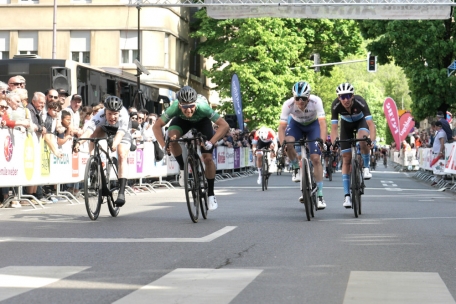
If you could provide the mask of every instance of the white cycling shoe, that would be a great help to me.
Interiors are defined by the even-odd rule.
[[[347,208],[347,209],[352,207],[351,197],[349,196],[345,196],[344,203],[343,202],[343,207]]]
[[[300,169],[299,169],[296,171],[296,175],[294,172],[292,175],[292,181],[297,183],[298,182],[302,181],[301,180],[301,178]]]
[[[364,180],[368,180],[371,179],[372,175],[369,170],[369,168],[364,168],[363,171],[363,176]]]
[[[326,208],[326,204],[323,198],[323,197],[319,198],[318,199],[317,206],[318,210],[322,210]]]
[[[208,199],[208,209],[211,211],[215,210],[219,207],[218,206],[215,196],[209,196]]]
[[[184,176],[185,172],[184,170],[180,170],[179,179],[179,186],[184,187],[185,185],[185,181]]]
[[[262,179],[261,181],[261,176],[259,176],[257,180],[257,184],[260,185],[261,185]]]

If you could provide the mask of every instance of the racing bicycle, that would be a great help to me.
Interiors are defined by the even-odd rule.
[[[168,149],[170,142],[176,142],[183,143],[187,148],[187,155],[184,159],[184,185],[187,204],[188,209],[191,220],[196,224],[198,221],[200,212],[204,219],[207,219],[208,204],[207,206],[208,198],[208,185],[202,161],[198,153],[199,146],[205,141],[205,136],[204,136],[194,128],[191,130],[192,138],[182,138],[175,140],[166,139],[166,149]]]
[[[80,138],[75,140],[75,142],[82,140],[90,141],[94,143],[94,151],[92,156],[90,156],[86,164],[84,179],[84,197],[87,213],[91,220],[95,220],[98,218],[102,204],[107,202],[109,211],[112,217],[116,217],[119,213],[120,208],[115,205],[119,188],[118,177],[118,166],[117,159],[110,156],[110,150],[114,135],[110,135],[102,138]],[[108,148],[106,150],[100,145],[100,141],[104,141],[106,139]]]
[[[361,213],[361,195],[363,195],[365,187],[363,175],[363,168],[359,161],[357,157],[357,143],[363,141],[367,142],[367,145],[371,143],[370,139],[365,136],[361,139],[355,138],[357,137],[344,140],[339,140],[335,143],[342,142],[346,142],[350,143],[351,147],[351,153],[352,157],[351,162],[350,184],[350,188],[352,203],[352,208],[354,212],[356,219]]]
[[[268,154],[273,150],[266,149],[262,148],[264,149],[260,149],[257,151],[262,151],[262,176],[261,181],[262,187],[262,191],[267,190],[269,178],[271,174],[269,171],[269,159]]]
[[[307,140],[303,138],[299,140],[294,142],[288,142],[284,141],[282,148],[282,154],[283,150],[287,144],[292,144],[297,145],[301,147],[301,177],[300,188],[302,195],[303,203],[305,207],[306,217],[309,222],[313,216],[314,218],[314,210],[317,211],[318,210],[317,203],[317,187],[314,176],[313,171],[313,167],[311,161],[308,159],[307,154],[306,144],[310,142],[314,142],[316,140]]]

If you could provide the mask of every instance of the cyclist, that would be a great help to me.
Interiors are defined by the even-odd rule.
[[[360,96],[354,94],[354,87],[349,83],[342,83],[335,89],[338,96],[333,102],[331,108],[331,138],[336,138],[338,130],[338,126],[339,114],[341,119],[340,130],[340,139],[344,140],[353,138],[354,130],[358,130],[357,134],[357,138],[361,138],[370,134],[370,139],[375,146],[376,141],[376,128],[371,115],[367,102]],[[350,185],[351,148],[349,142],[341,142],[340,144],[343,161],[342,170],[342,178],[345,195],[343,206],[346,208],[351,208]],[[366,181],[372,177],[369,171],[369,160],[370,150],[366,142],[360,142],[360,148],[363,161],[363,176]]]
[[[252,142],[252,150],[256,156],[257,170],[258,168],[259,175],[257,180],[257,184],[261,185],[262,163],[262,159],[263,151],[260,151],[260,149],[264,148],[272,150],[271,157],[274,158],[275,156],[274,150],[275,148],[276,137],[275,133],[271,128],[265,127],[260,127],[255,133]]]
[[[193,128],[202,133],[207,139],[201,149],[202,157],[205,167],[205,173],[208,183],[208,206],[209,210],[214,210],[218,207],[214,192],[214,185],[216,168],[212,158],[213,145],[224,136],[229,129],[228,123],[217,113],[213,110],[207,102],[197,98],[197,93],[191,86],[184,86],[181,90],[176,93],[177,100],[168,108],[156,122],[153,127],[154,134],[161,147],[165,147],[165,140],[161,129],[169,122],[168,137],[172,140],[176,140]],[[182,155],[182,149],[178,142],[171,142],[169,146],[171,152],[180,166],[179,184],[182,188],[184,185],[184,161]],[[211,121],[215,123],[218,127],[217,131],[214,133]]]
[[[287,100],[283,105],[278,130],[279,140],[282,144],[285,139],[288,142],[293,142],[307,136],[307,140],[313,140],[309,144],[310,157],[314,170],[314,174],[318,189],[318,200],[317,207],[323,210],[326,206],[323,196],[322,187],[323,189],[323,170],[320,158],[321,151],[314,140],[327,138],[327,129],[323,104],[321,98],[315,95],[311,95],[311,87],[307,82],[301,81],[294,84],[292,91],[293,97]],[[287,154],[295,173],[292,177],[292,181],[296,182],[300,182],[299,167],[296,151],[292,143],[287,146]],[[302,195],[299,200],[302,201]]]
[[[122,207],[125,203],[125,188],[127,181],[128,168],[127,157],[130,150],[132,138],[129,131],[130,127],[129,120],[130,117],[127,110],[123,105],[123,100],[115,96],[107,96],[104,101],[105,108],[98,111],[96,115],[93,116],[86,130],[81,136],[81,138],[86,138],[90,135],[90,138],[99,138],[107,135],[115,135],[113,141],[111,149],[113,152],[117,151],[118,157],[118,173],[119,189],[118,196],[115,202],[116,207]],[[78,141],[75,145],[75,150],[78,151],[80,145],[85,141]],[[93,143],[90,143],[89,151],[93,151]]]

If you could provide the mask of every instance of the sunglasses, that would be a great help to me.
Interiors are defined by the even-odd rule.
[[[7,110],[8,108],[8,106],[6,106],[0,105],[0,109]]]
[[[139,118],[135,117],[131,117],[131,120],[137,120]]]
[[[192,104],[182,104],[180,105],[182,109],[191,109],[195,107],[197,105],[194,103]]]
[[[138,117],[138,121],[139,119],[144,120],[144,117]]]
[[[351,99],[353,96],[353,94],[349,93],[345,94],[338,95],[340,96],[338,97],[342,100],[347,99]]]
[[[7,90],[2,90],[2,92],[1,90],[2,94],[8,94],[11,92]]]
[[[295,101],[297,101],[301,100],[305,102],[309,100],[309,98],[308,97],[298,96],[299,97],[295,97]]]
[[[8,83],[11,85],[20,86],[24,84],[25,83]]]
[[[59,96],[51,95],[47,95],[50,97],[56,100],[60,97]]]

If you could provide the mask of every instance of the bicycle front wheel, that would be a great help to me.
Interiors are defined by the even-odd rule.
[[[198,171],[194,157],[192,155],[188,155],[186,161],[184,171],[185,193],[186,197],[187,205],[190,217],[193,222],[196,223],[198,222],[200,201],[199,198],[198,175],[197,173]]]
[[[110,193],[111,194],[107,196],[107,203],[109,211],[112,217],[116,217],[119,213],[120,209],[120,207],[115,206],[114,203],[116,200],[118,195],[119,185],[118,186],[117,162],[112,162],[109,160],[106,167],[106,177],[108,188]],[[112,178],[113,180],[110,179]]]
[[[267,157],[266,156],[264,160],[265,162],[265,171],[263,172],[265,175],[265,190],[267,190],[269,178],[270,174],[269,176],[269,165]]]
[[[359,179],[358,174],[359,176],[359,171],[357,159],[352,162],[351,174],[351,178],[350,183],[351,191],[352,207],[354,211],[354,214],[357,219],[358,215],[359,205],[359,199],[358,201],[359,195],[359,184],[358,186]]]
[[[84,178],[84,197],[86,208],[88,215],[91,220],[96,220],[99,216],[101,205],[103,200],[102,191],[101,181],[100,162],[99,157],[91,156],[88,160],[86,166]]]
[[[267,172],[266,162],[266,158],[263,153],[262,159],[262,191],[267,190],[266,180]],[[264,153],[266,152],[262,152]]]
[[[358,195],[357,199],[358,207],[358,214],[361,215],[362,196],[363,193],[364,195],[364,182],[362,172],[362,168],[358,167],[358,173],[357,175],[359,188],[358,189],[357,195]]]
[[[307,220],[310,221],[311,219],[311,213],[312,203],[310,190],[311,188],[309,176],[309,167],[307,158],[302,160],[301,177],[301,189]]]

